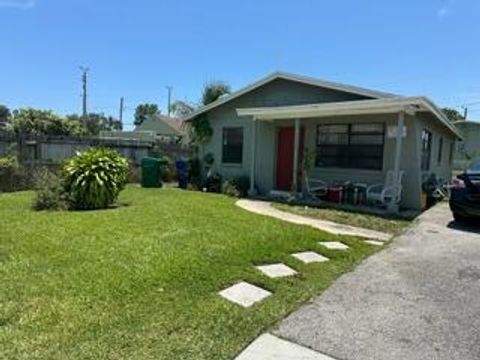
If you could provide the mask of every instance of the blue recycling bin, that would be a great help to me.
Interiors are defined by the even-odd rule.
[[[186,160],[177,160],[175,163],[177,175],[177,179],[179,187],[183,189],[187,189],[188,179],[188,164]]]

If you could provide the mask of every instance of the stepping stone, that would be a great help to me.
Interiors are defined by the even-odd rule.
[[[332,250],[346,250],[350,247],[340,242],[334,241],[330,242],[319,242],[320,245]]]
[[[295,253],[290,256],[292,256],[306,264],[310,263],[321,262],[329,261],[329,259],[315,252],[311,251],[309,251],[305,252]]]
[[[263,334],[254,341],[240,354],[234,360],[333,360],[335,359],[294,343],[279,338],[270,334]]]
[[[369,244],[372,245],[379,246],[383,246],[384,244],[383,242],[372,240],[365,240],[364,242]]]
[[[243,307],[247,308],[271,295],[271,292],[268,291],[261,288],[248,283],[242,281],[226,289],[219,292],[219,295],[226,299]]]
[[[297,272],[283,263],[266,265],[258,266],[255,267],[267,276],[271,278],[277,278],[291,276],[297,274]]]

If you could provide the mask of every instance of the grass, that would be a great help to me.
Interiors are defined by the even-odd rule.
[[[253,339],[310,298],[328,287],[338,276],[353,269],[359,262],[378,249],[355,238],[333,236],[311,229],[248,213],[235,206],[233,199],[218,195],[182,191],[174,189],[145,189],[130,187],[122,193],[120,201],[124,206],[110,210],[86,212],[35,212],[31,209],[32,193],[0,194],[0,359],[231,359]],[[273,296],[250,308],[244,309],[219,297],[216,292],[240,280],[249,281],[273,292]],[[299,271],[298,276],[275,280],[267,278],[255,269],[252,265],[283,261]],[[314,250],[331,258],[327,263],[305,265],[290,257],[289,253],[302,250]],[[316,242],[325,240],[341,240],[352,247],[348,252],[330,251],[322,248]]]
[[[296,214],[324,220],[334,221],[341,224],[345,224],[388,233],[394,234],[396,235],[400,233],[411,224],[411,220],[404,219],[400,219],[372,214],[368,214],[343,210],[327,208],[320,208],[299,206],[276,203],[272,205],[278,209]]]

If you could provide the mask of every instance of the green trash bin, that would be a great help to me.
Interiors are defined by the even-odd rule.
[[[166,162],[161,159],[150,157],[143,158],[141,163],[142,171],[142,187],[149,188],[155,188],[162,187],[161,174],[162,176],[162,168]]]

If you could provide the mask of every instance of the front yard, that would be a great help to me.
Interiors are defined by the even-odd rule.
[[[83,212],[35,212],[31,209],[32,193],[1,194],[0,200],[0,359],[230,359],[257,336],[308,299],[325,289],[341,274],[348,271],[378,249],[357,239],[333,236],[305,227],[288,224],[266,217],[251,214],[236,207],[235,200],[224,196],[168,189],[164,190],[129,187],[120,197],[121,207],[110,210]],[[246,309],[225,300],[216,293],[240,280],[244,280],[272,291],[273,295],[262,302]],[[270,263],[283,261],[299,272],[297,276],[273,280],[261,274],[253,265]],[[305,265],[288,255],[302,250],[313,250],[330,258],[329,262]],[[345,252],[325,249],[317,244],[323,240],[341,240],[352,248]]]

